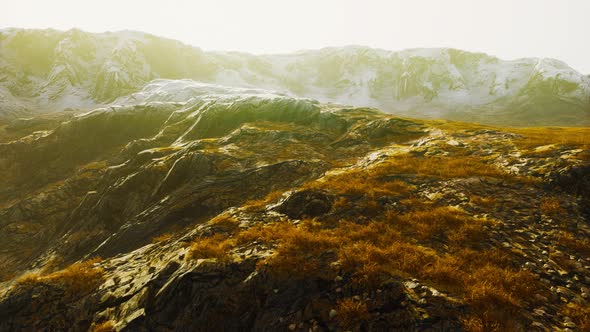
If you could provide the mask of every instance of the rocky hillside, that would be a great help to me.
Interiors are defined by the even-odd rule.
[[[121,101],[119,106],[109,106],[84,114],[58,113],[0,128],[0,262],[0,331],[30,330],[115,331],[323,331],[458,330],[587,331],[590,327],[590,222],[590,154],[589,129],[504,129],[454,122],[401,118],[374,109],[337,106],[255,89],[232,89],[187,82],[178,85],[191,99],[179,101],[165,93],[153,101],[140,93]]]
[[[590,79],[557,60],[532,58],[506,61],[488,55],[452,49],[418,49],[395,52],[359,47],[330,48],[279,55],[255,55],[227,52],[206,52],[179,42],[137,32],[123,32],[94,34],[76,30],[65,31],[4,29],[0,31],[0,119],[11,119],[37,113],[75,109],[88,110],[100,105],[111,104],[115,99],[140,91],[153,79],[188,79],[234,87],[271,89],[297,96],[348,105],[376,107],[399,116],[449,119],[500,125],[521,126],[544,125],[590,125]]]

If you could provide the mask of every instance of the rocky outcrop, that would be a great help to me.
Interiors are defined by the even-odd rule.
[[[334,202],[334,197],[327,192],[311,190],[304,190],[291,194],[277,209],[278,211],[294,219],[299,219],[303,217],[316,217],[328,213],[331,209]]]

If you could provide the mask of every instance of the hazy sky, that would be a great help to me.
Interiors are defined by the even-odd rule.
[[[394,50],[419,47],[453,47],[473,51],[481,51],[507,59],[522,57],[549,57],[561,59],[583,73],[590,74],[590,0],[415,0],[409,1],[365,0],[359,1],[337,0],[209,0],[205,1],[191,0],[93,0],[0,0],[0,27],[50,28],[65,29],[75,27],[94,32],[110,31],[126,29],[143,31],[180,40],[207,50],[236,50],[257,53],[272,53],[355,44]]]

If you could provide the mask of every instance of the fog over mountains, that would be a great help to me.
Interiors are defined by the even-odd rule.
[[[90,33],[79,31],[5,29],[0,31],[0,117],[6,120],[67,109],[89,110],[106,105],[161,100],[188,101],[195,93],[206,94],[211,88],[240,93],[244,91],[226,87],[269,90],[278,93],[346,105],[375,107],[397,115],[425,118],[439,118],[499,125],[590,125],[590,77],[578,72],[559,60],[530,58],[507,61],[484,54],[444,48],[407,50],[395,52],[358,46],[352,46],[295,52],[291,54],[257,55],[234,52],[208,52],[176,41],[138,32]]]

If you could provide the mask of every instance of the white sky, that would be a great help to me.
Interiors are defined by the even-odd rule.
[[[507,59],[522,57],[550,57],[562,60],[582,73],[590,74],[590,0],[413,0],[409,1],[367,0],[356,1],[340,0],[158,0],[0,0],[0,28],[12,27],[68,29],[74,27],[93,32],[113,31],[126,29],[143,31],[175,39],[209,50],[235,50],[256,53],[274,53],[355,44],[394,50],[419,47],[452,47],[473,51],[481,51]]]

